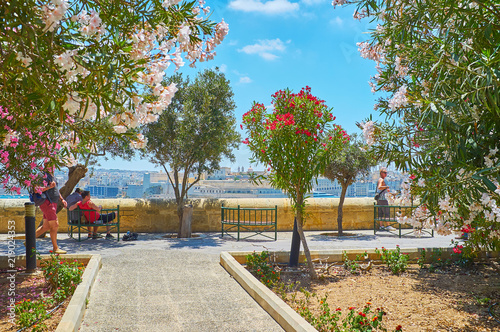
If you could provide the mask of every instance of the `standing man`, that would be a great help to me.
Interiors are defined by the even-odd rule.
[[[379,198],[377,201],[377,205],[383,205],[388,206],[388,201],[386,197],[386,193],[390,191],[388,187],[385,182],[386,175],[387,177],[387,172],[386,168],[380,168],[380,177],[377,184],[377,189],[379,192]],[[393,231],[397,229],[389,225],[384,226],[382,219],[390,219],[390,211],[389,207],[378,207],[378,218],[382,220],[380,220],[380,230]]]
[[[53,248],[53,252],[59,254],[66,254],[65,250],[60,249],[57,243],[57,234],[59,225],[57,215],[57,204],[60,198],[65,208],[67,206],[67,202],[61,196],[53,175],[47,172],[46,171],[44,178],[44,186],[42,190],[46,197],[45,201],[39,206],[43,213],[43,223],[36,231],[36,236],[37,238],[42,234],[49,231]]]

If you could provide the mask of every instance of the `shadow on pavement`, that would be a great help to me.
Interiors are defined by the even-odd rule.
[[[371,241],[377,238],[378,235],[374,235],[358,234],[354,233],[356,234],[352,236],[341,236],[343,237],[336,236],[332,236],[321,234],[317,234],[307,235],[307,237],[314,241],[325,241],[329,240],[338,242],[339,241]],[[353,233],[355,232],[350,231],[349,233]]]
[[[176,239],[178,238],[166,238],[162,239],[170,244],[169,248],[180,249],[178,248],[183,248],[200,249],[206,247],[218,247],[222,245],[220,237],[214,234],[205,234],[201,233],[199,237]]]

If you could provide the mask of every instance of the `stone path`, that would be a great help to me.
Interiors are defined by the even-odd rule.
[[[283,331],[280,327],[218,264],[219,258],[217,254],[194,253],[186,251],[135,249],[123,249],[122,255],[104,258],[102,269],[91,293],[89,305],[80,331],[227,331]]]
[[[103,266],[94,285],[80,331],[195,331],[282,331],[281,327],[241,288],[219,264],[219,254],[223,251],[251,251],[255,250],[290,251],[291,232],[279,232],[278,241],[264,240],[258,237],[238,242],[230,238],[220,238],[220,234],[206,233],[191,239],[175,239],[163,238],[161,234],[140,234],[139,240],[132,242],[97,240],[91,240],[78,243],[63,234],[59,234],[59,245],[70,253],[100,253],[103,258]],[[325,235],[321,232],[307,232],[308,244],[311,250],[360,248],[370,249],[383,247],[392,248],[399,244],[401,248],[449,247],[453,236],[426,238],[409,237],[401,239],[388,233],[379,233],[375,236],[372,231],[356,231],[356,236],[339,239]],[[38,249],[42,254],[51,249],[49,238],[36,241]],[[19,241],[15,253],[24,254],[23,242]],[[7,252],[6,241],[0,241],[0,252]],[[0,240],[5,240],[6,234],[0,234]]]

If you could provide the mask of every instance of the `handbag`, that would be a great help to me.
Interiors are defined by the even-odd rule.
[[[381,199],[380,198],[380,195],[387,189],[385,189],[375,195],[374,199],[377,200]]]

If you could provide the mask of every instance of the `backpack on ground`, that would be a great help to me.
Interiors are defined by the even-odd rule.
[[[138,233],[134,233],[128,232],[123,236],[122,240],[125,241],[132,241],[137,240],[138,236]]]

